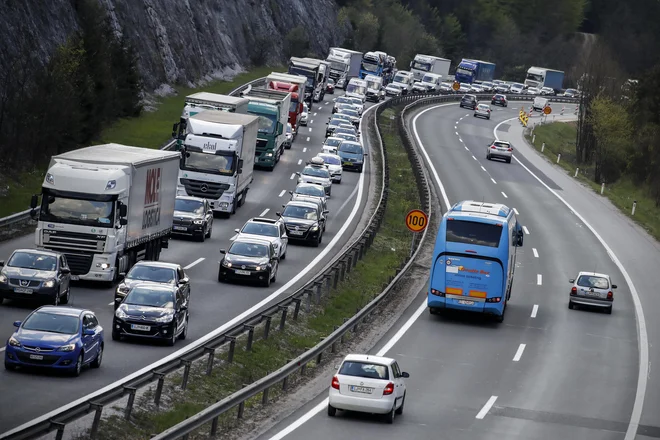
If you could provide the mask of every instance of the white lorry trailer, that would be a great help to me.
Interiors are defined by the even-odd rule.
[[[448,77],[451,63],[451,60],[429,55],[417,54],[414,59],[410,64],[410,71],[413,73],[415,81],[421,81],[426,73],[433,73],[439,75],[445,79]]]
[[[180,153],[172,151],[155,150],[117,144],[105,144],[75,150],[52,157],[42,187],[41,206],[36,194],[31,199],[32,216],[38,220],[35,236],[36,247],[65,253],[74,280],[115,282],[120,273],[125,273],[139,260],[158,260],[162,248],[167,248],[172,226]]]
[[[259,120],[256,116],[212,110],[207,110],[188,118],[187,131],[183,143],[177,190],[177,195],[193,196],[207,199],[213,211],[224,214],[228,216],[236,212],[236,208],[243,205],[252,181]]]

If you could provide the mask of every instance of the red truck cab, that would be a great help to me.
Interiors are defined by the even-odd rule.
[[[298,130],[298,126],[299,118],[303,111],[303,102],[300,101],[299,96],[299,85],[281,81],[269,81],[267,85],[267,89],[288,92],[291,94],[291,102],[289,112],[289,124],[290,122],[295,135]]]

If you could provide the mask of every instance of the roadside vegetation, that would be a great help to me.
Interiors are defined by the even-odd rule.
[[[237,341],[233,363],[227,362],[227,353],[216,355],[214,371],[209,375],[205,374],[205,361],[194,365],[186,390],[181,390],[182,376],[175,373],[166,378],[160,409],[153,406],[153,392],[147,391],[137,402],[130,423],[126,423],[121,415],[108,417],[102,421],[97,439],[101,440],[146,439],[171,427],[238,390],[275,370],[315,345],[379,294],[406,260],[410,251],[410,233],[404,223],[405,215],[410,210],[421,206],[414,175],[407,154],[397,134],[396,127],[389,127],[392,110],[386,110],[381,117],[384,142],[388,152],[389,174],[394,177],[389,182],[389,195],[383,223],[366,255],[329,296],[324,296],[320,304],[312,306],[309,312],[305,312],[305,301],[297,322],[293,322],[290,316],[283,333],[272,325],[269,339],[260,338],[264,330],[255,329],[255,340],[251,351],[245,351],[245,336]],[[235,409],[221,417],[219,435],[237,424]],[[261,395],[246,402],[246,418],[250,417],[250,411],[261,408]],[[283,393],[280,387],[273,387],[268,394],[271,402]],[[299,374],[290,377],[289,388],[303,381]],[[312,361],[307,367],[307,377],[313,376],[315,365]],[[379,170],[380,155],[373,155]],[[378,185],[380,174],[373,181],[373,185]],[[208,427],[199,438],[205,437]],[[349,340],[353,335],[347,334]]]

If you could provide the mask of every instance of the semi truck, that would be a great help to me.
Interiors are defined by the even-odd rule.
[[[291,93],[291,101],[289,111],[289,122],[291,123],[294,135],[297,135],[300,117],[303,112],[303,101],[306,79],[304,76],[272,72],[266,79],[266,88],[272,90],[277,90]]]
[[[410,71],[413,73],[415,81],[421,81],[426,73],[432,73],[445,78],[449,75],[449,71],[451,63],[450,60],[434,56],[419,54],[418,53],[410,64]]]
[[[319,66],[319,73],[320,71],[319,80],[320,83],[312,99],[316,102],[319,102],[323,100],[326,92],[329,76],[330,69],[330,65],[329,61],[307,57],[302,59]]]
[[[301,75],[306,77],[307,81],[305,87],[305,101],[309,103],[309,109],[313,108],[313,102],[317,102],[324,98],[327,81],[327,64],[319,60],[315,60],[307,58],[291,57],[289,61],[288,69],[288,73],[294,75]]]
[[[189,117],[183,144],[178,176],[177,195],[198,197],[208,199],[212,211],[228,216],[235,213],[237,208],[243,205],[252,182],[259,123],[259,118],[255,116],[214,110],[208,110]]]
[[[477,81],[481,82],[488,81],[493,81],[496,64],[484,61],[469,59],[463,59],[457,68],[455,74],[455,81],[466,84],[471,84]]]
[[[374,52],[366,52],[363,56],[361,61],[359,75],[359,79],[364,79],[368,75],[373,75],[383,77],[385,65],[385,59],[380,53]]]
[[[78,149],[52,157],[40,193],[31,196],[31,216],[38,220],[35,235],[36,247],[64,253],[71,271],[71,279],[114,283],[120,274],[125,273],[139,260],[158,260],[162,249],[167,248],[171,232],[181,153],[174,151],[155,150],[118,144],[105,144]]]
[[[255,165],[272,171],[283,153],[286,136],[284,128],[287,123],[291,99],[289,93],[263,89],[251,88],[242,94],[249,100],[248,113],[259,117],[259,126],[256,147]]]
[[[563,90],[564,72],[556,70],[537,67],[530,67],[527,72],[526,78],[524,84],[529,87],[538,87],[536,88],[548,87],[553,88],[557,94]]]
[[[333,47],[331,47],[326,61],[330,64],[329,77],[335,81],[337,87],[341,88],[345,88],[349,81],[353,78],[359,76],[360,68],[360,64],[363,54],[364,53],[348,49]]]

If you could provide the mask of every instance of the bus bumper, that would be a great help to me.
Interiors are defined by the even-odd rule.
[[[445,297],[428,294],[427,305],[432,312],[450,309],[471,312],[482,313],[491,315],[500,316],[503,314],[504,306],[504,302],[494,303],[486,303],[483,299],[466,297],[459,298],[452,295]],[[469,304],[469,302],[473,302],[473,304]]]

